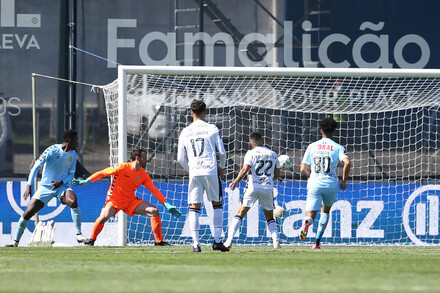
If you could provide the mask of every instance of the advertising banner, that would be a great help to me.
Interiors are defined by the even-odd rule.
[[[440,185],[420,185],[408,183],[377,183],[351,183],[346,191],[340,191],[331,212],[330,221],[323,238],[324,242],[332,244],[398,244],[439,245],[439,203]],[[156,182],[156,186],[161,190],[169,202],[180,208],[182,215],[179,219],[173,218],[155,198],[143,186],[138,190],[147,196],[143,198],[159,208],[162,221],[162,226],[165,240],[175,244],[182,244],[191,242],[189,227],[187,221],[188,207],[186,199],[187,184],[180,182]],[[286,182],[277,184],[277,203],[286,209],[285,217],[278,220],[281,244],[296,244],[300,242],[298,238],[301,221],[305,213],[306,183]],[[14,235],[18,220],[28,203],[22,199],[22,194],[27,182],[8,181],[0,183],[0,228],[0,245],[4,245],[10,241]],[[88,238],[94,223],[103,206],[109,183],[100,181],[83,187],[74,187],[82,211],[83,233]],[[56,224],[55,239],[56,245],[77,245],[69,208],[53,201],[39,212],[40,221],[54,220]],[[236,236],[235,243],[242,244],[259,244],[270,243],[266,228],[266,222],[261,208],[255,205],[249,212],[243,222],[240,231]],[[128,228],[129,244],[152,244],[154,240],[148,217],[142,216],[135,216],[128,219]],[[229,190],[224,183],[224,233],[227,233],[227,226],[237,211],[241,194],[244,188],[244,183],[233,191]],[[202,243],[211,243],[212,207],[205,201],[200,218]],[[117,245],[117,230],[115,220],[109,220],[95,245]],[[30,221],[20,245],[27,245],[34,227],[34,221]],[[314,229],[309,233],[306,243],[314,239],[318,220],[315,222]]]

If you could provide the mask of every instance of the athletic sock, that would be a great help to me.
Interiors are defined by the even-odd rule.
[[[22,217],[21,216],[18,222],[18,225],[15,236],[15,241],[19,242],[22,236],[25,229],[26,228],[29,221],[30,220],[26,220]]]
[[[312,225],[314,221],[313,218],[312,218],[309,216],[305,216],[303,220],[303,224],[304,223],[307,221],[309,221],[309,226],[313,226]]]
[[[321,217],[320,218],[317,232],[316,239],[320,240],[321,239],[324,232],[327,226],[329,219],[329,214],[327,213],[321,213]]]
[[[162,229],[162,225],[161,220],[159,216],[155,217],[150,217],[151,225],[155,240],[156,243],[159,243],[163,241]]]
[[[215,206],[213,207],[214,211],[213,223],[214,227],[214,232],[213,234],[214,240],[217,244],[218,243],[221,241],[221,238],[223,230],[223,207],[222,205],[220,206]]]
[[[104,224],[100,224],[98,220],[96,220],[93,227],[91,235],[90,239],[91,238],[92,240],[96,240],[98,236],[102,230],[104,226]]]
[[[274,244],[275,244],[279,241],[278,238],[278,233],[277,224],[275,220],[273,219],[269,219],[267,222],[267,226],[272,238]]]
[[[79,206],[76,208],[71,208],[71,214],[72,220],[75,226],[76,234],[82,234],[81,229],[81,211]]]
[[[238,215],[235,215],[235,216],[232,221],[229,227],[228,233],[228,237],[227,239],[228,241],[232,241],[234,236],[236,232],[239,228],[242,222],[242,218]]]
[[[200,228],[199,219],[200,209],[194,208],[190,208],[189,215],[188,214],[190,230],[193,241],[193,247],[201,246],[200,245],[199,236],[199,232]]]

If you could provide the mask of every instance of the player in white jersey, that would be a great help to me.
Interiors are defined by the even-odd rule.
[[[279,178],[280,174],[280,165],[278,161],[278,157],[275,152],[264,146],[264,139],[260,133],[255,132],[250,135],[250,144],[252,149],[246,153],[243,166],[236,178],[229,186],[231,190],[235,189],[237,185],[250,170],[252,172],[248,176],[247,185],[237,212],[229,228],[227,240],[225,242],[225,246],[229,248],[232,246],[232,241],[235,234],[239,228],[244,217],[255,202],[259,200],[267,221],[267,225],[273,241],[274,248],[280,248],[277,229],[277,224],[273,216],[274,204],[273,187],[273,180]]]
[[[221,251],[230,251],[222,244],[221,239],[223,220],[223,193],[219,175],[223,177],[226,160],[226,152],[217,127],[204,121],[206,114],[206,104],[200,100],[196,100],[191,103],[191,115],[193,119],[193,123],[182,130],[179,138],[177,159],[180,164],[189,174],[188,201],[190,208],[188,217],[193,243],[193,248],[192,252],[201,252],[199,237],[199,216],[204,193],[206,193],[208,200],[212,202],[214,213],[213,225],[214,225],[213,237],[214,237],[213,249]],[[219,154],[219,164],[217,164],[216,152]]]
[[[300,169],[302,174],[308,178],[307,191],[306,208],[305,217],[300,232],[300,240],[305,240],[307,235],[308,230],[316,217],[318,210],[322,207],[316,238],[312,248],[315,249],[320,249],[320,241],[328,223],[330,210],[335,200],[338,190],[338,179],[336,171],[339,161],[344,163],[342,180],[339,183],[341,190],[345,190],[347,187],[346,182],[350,173],[351,164],[344,147],[332,140],[337,127],[337,123],[333,118],[325,117],[319,122],[320,131],[322,135],[321,139],[309,145],[304,155]]]
[[[81,232],[81,214],[76,195],[72,189],[70,181],[73,179],[76,168],[77,156],[76,149],[78,145],[78,139],[77,132],[73,130],[66,130],[63,134],[63,143],[50,146],[46,149],[35,163],[29,175],[27,187],[23,195],[25,200],[31,195],[34,184],[34,180],[40,168],[44,165],[44,169],[40,183],[37,190],[30,201],[25,211],[18,221],[18,227],[15,234],[14,241],[7,245],[9,247],[17,247],[20,240],[29,220],[53,198],[57,197],[62,204],[68,205],[71,209],[71,214],[76,230],[76,236],[78,243],[83,243],[86,239]]]

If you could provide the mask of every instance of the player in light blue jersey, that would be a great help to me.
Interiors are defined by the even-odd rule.
[[[23,195],[25,200],[31,195],[35,178],[40,168],[44,166],[42,178],[37,190],[30,201],[25,211],[19,220],[17,230],[15,236],[14,241],[7,245],[9,247],[17,247],[20,240],[29,220],[53,198],[57,197],[62,204],[68,205],[71,209],[72,220],[74,222],[77,235],[76,236],[78,243],[83,243],[86,239],[81,232],[81,214],[76,195],[71,187],[71,181],[74,176],[76,168],[77,156],[76,149],[78,145],[78,138],[76,130],[66,130],[63,134],[63,143],[50,146],[46,149],[35,163],[29,175],[27,187]]]
[[[325,117],[319,122],[320,131],[322,135],[321,139],[309,145],[304,155],[300,169],[302,174],[308,178],[307,191],[306,208],[305,217],[300,232],[300,240],[305,240],[310,226],[312,225],[319,209],[322,205],[320,220],[316,237],[312,249],[320,249],[320,241],[327,226],[331,207],[335,201],[339,185],[343,191],[347,188],[346,182],[350,173],[351,164],[344,147],[332,140],[337,127],[337,123],[333,118]],[[339,183],[336,171],[339,161],[344,163],[342,180]]]

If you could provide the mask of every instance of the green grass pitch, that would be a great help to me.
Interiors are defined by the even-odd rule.
[[[215,252],[208,246],[202,247],[203,252],[199,254],[189,253],[190,247],[177,246],[167,247],[80,247],[68,248],[64,247],[48,248],[0,248],[0,292],[207,292],[440,292],[440,247],[331,247],[325,246],[320,250],[312,250],[308,247],[285,246],[278,250],[267,247],[235,247],[228,253]]]

